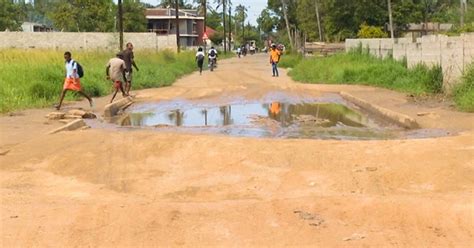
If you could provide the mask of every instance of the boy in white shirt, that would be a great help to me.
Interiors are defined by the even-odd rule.
[[[197,63],[199,70],[201,76],[202,74],[203,63],[204,61],[205,55],[202,48],[200,47],[199,47],[197,52],[196,55],[195,59],[197,62]]]

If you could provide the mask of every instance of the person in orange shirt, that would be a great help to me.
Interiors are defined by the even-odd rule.
[[[272,102],[269,107],[270,113],[272,117],[276,117],[280,112],[281,111],[281,107],[279,102]]]
[[[279,61],[280,61],[281,52],[277,48],[275,44],[272,44],[271,50],[270,53],[270,64],[272,65],[272,69],[273,77],[278,77],[279,75],[277,66]]]

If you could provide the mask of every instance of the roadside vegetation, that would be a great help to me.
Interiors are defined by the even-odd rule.
[[[279,66],[283,68],[292,68],[294,67],[302,61],[303,57],[300,53],[288,52],[285,51],[283,54],[279,63]]]
[[[430,67],[420,64],[412,68],[407,68],[406,61],[398,61],[388,57],[384,59],[377,58],[361,48],[346,53],[342,53],[327,57],[316,57],[303,60],[301,56],[294,54],[290,54],[282,58],[282,67],[293,67],[289,74],[294,80],[306,83],[347,84],[356,84],[367,85],[386,88],[416,95],[443,93],[443,76],[440,66]],[[466,70],[461,82],[452,90],[452,95],[458,109],[462,111],[470,112],[474,112],[474,62]]]
[[[25,108],[50,106],[57,101],[63,84],[64,76],[64,66],[63,51],[39,50],[0,50],[0,113],[12,111]],[[141,71],[134,73],[134,80],[133,89],[169,86],[178,78],[195,70],[194,52],[184,52],[177,54],[172,51],[167,50],[156,53],[152,51],[139,51],[135,52],[136,61]],[[72,52],[73,58],[83,66],[85,73],[81,83],[86,93],[94,97],[110,94],[112,90],[112,83],[105,79],[105,66],[109,59],[116,55],[112,52],[91,51],[83,52]],[[74,100],[80,97],[68,93],[66,100]]]
[[[403,62],[397,61],[391,58],[381,59],[376,57],[361,49],[357,49],[347,53],[336,54],[332,56],[321,58],[313,58],[305,60],[295,66],[289,75],[295,80],[310,83],[349,84],[360,84],[381,87],[414,94],[433,93],[440,93],[442,90],[442,73],[439,67],[430,68],[421,64],[409,70]]]
[[[474,62],[468,68],[465,73],[462,79],[462,82],[455,87],[453,91],[453,94],[456,105],[460,110],[468,112],[474,112]]]

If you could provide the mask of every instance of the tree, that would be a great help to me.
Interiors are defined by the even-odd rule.
[[[157,6],[164,8],[175,8],[175,0],[161,0],[160,4]],[[181,9],[191,9],[193,8],[192,4],[187,3],[187,1],[185,0],[178,0],[178,7]]]
[[[147,20],[145,14],[145,5],[138,0],[124,0],[123,5],[124,19],[123,26],[125,32],[145,32],[147,29]]]
[[[226,24],[227,26],[226,19],[226,14],[227,8],[225,7],[231,7],[232,3],[231,0],[215,0],[215,4],[216,2],[218,5],[216,8],[216,9],[222,6],[222,21],[223,31],[224,41],[226,40]],[[224,52],[225,54],[227,51],[227,42],[224,42]],[[229,43],[229,47],[230,49],[230,45]],[[229,41],[230,43],[230,40]]]
[[[244,5],[240,4],[237,7],[236,6],[234,19],[236,23],[236,29],[237,31],[237,27],[239,27],[242,35],[241,38],[241,42],[244,42],[245,37],[244,39],[245,33],[244,35],[245,29],[245,21],[247,17],[247,9]],[[239,25],[237,25],[238,22]]]
[[[299,28],[304,32],[309,40],[314,41],[321,37],[318,35],[317,16],[315,10],[315,0],[301,0],[297,7],[297,20],[299,24]]]
[[[21,29],[21,25],[23,21],[26,17],[26,14],[22,9],[20,4],[16,4],[11,1],[5,0],[0,0],[0,30],[2,31],[7,29],[12,31],[16,31]]]
[[[55,27],[58,29],[66,31],[95,32],[104,32],[113,31],[115,11],[114,13],[115,6],[112,0],[98,0],[94,1],[86,0],[59,0],[54,4],[52,6],[52,11],[47,14],[53,22]]]
[[[276,28],[277,24],[278,21],[276,17],[272,16],[272,15],[269,9],[263,9],[259,17],[257,18],[257,22],[259,26],[260,30],[267,34],[273,32],[274,29]]]
[[[288,35],[289,41],[292,49],[293,47],[294,49],[293,41],[290,29],[288,16],[287,13],[287,9],[286,0],[280,0],[281,2],[283,13],[284,18]]]
[[[221,18],[221,14],[218,12],[214,10],[210,10],[208,13],[206,20],[206,24],[213,29],[216,30],[220,27],[222,27]]]

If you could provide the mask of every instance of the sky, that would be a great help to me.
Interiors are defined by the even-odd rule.
[[[237,5],[241,4],[247,7],[248,11],[248,21],[253,25],[257,25],[256,19],[257,19],[263,9],[266,8],[267,2],[267,0],[232,0],[232,4],[234,9]],[[151,3],[149,4],[155,5],[159,4],[161,0],[142,0],[142,2]]]

